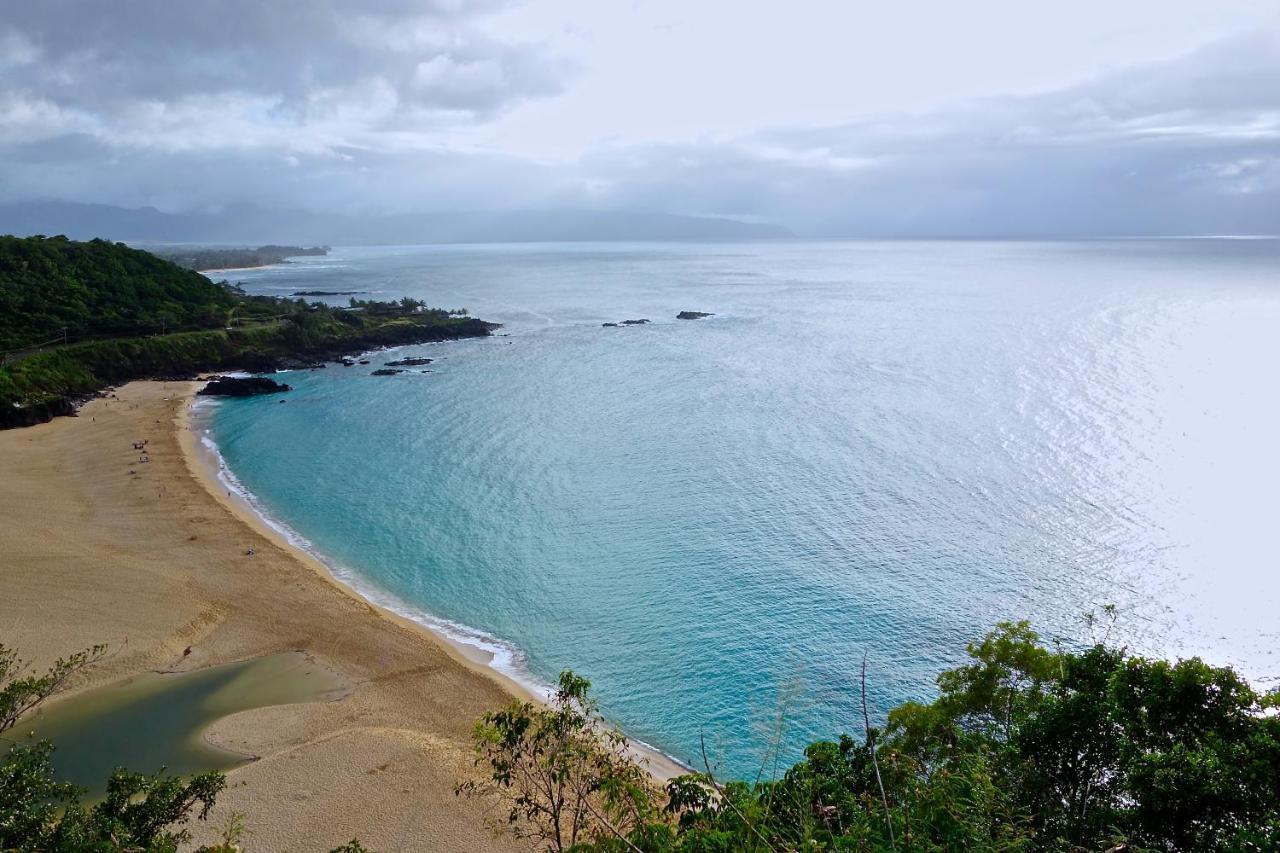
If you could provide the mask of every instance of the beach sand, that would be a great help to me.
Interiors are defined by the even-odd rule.
[[[453,786],[470,769],[469,732],[477,717],[509,700],[519,689],[419,627],[374,608],[331,580],[319,565],[283,542],[226,496],[195,453],[196,442],[184,417],[195,383],[135,382],[83,407],[78,418],[60,418],[41,426],[0,432],[0,640],[37,664],[97,643],[109,643],[111,654],[73,685],[77,691],[149,670],[184,670],[291,650],[303,650],[350,682],[350,691],[340,700],[262,708],[223,718],[206,735],[216,744],[260,757],[233,771],[208,825],[194,826],[203,839],[236,812],[244,814],[248,850],[327,850],[357,836],[370,849],[474,851],[525,849],[487,828],[492,804],[455,797]],[[147,463],[131,445],[145,439]]]

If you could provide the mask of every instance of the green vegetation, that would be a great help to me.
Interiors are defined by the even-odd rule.
[[[144,334],[224,326],[237,301],[233,294],[199,274],[179,268],[151,254],[101,240],[81,242],[58,238],[0,236],[0,351],[14,350],[65,337],[69,340]]]
[[[324,246],[310,247],[266,245],[255,248],[220,248],[188,247],[177,249],[157,250],[155,254],[187,269],[196,271],[256,267],[282,263],[293,257],[328,255],[329,248]]]
[[[1259,694],[1231,670],[1194,659],[1172,663],[1135,656],[1100,642],[1078,653],[1046,648],[1026,623],[1005,623],[968,648],[970,662],[939,676],[940,696],[930,704],[909,702],[891,711],[883,731],[867,724],[862,736],[810,744],[803,759],[776,780],[720,783],[709,768],[670,781],[662,798],[636,774],[619,735],[602,726],[583,680],[566,672],[550,708],[520,702],[484,718],[475,729],[476,760],[482,779],[459,786],[459,791],[497,793],[508,805],[507,821],[520,834],[537,838],[548,850],[635,851],[965,850],[1012,851],[1136,850],[1255,851],[1280,849],[1280,693]]]
[[[709,769],[680,776],[661,788],[634,758],[626,739],[602,720],[584,679],[565,671],[549,705],[518,701],[481,719],[474,733],[477,776],[458,785],[457,792],[500,804],[501,826],[547,851],[730,853],[737,851],[1270,851],[1280,847],[1280,690],[1260,695],[1229,668],[1212,667],[1195,658],[1175,663],[1143,658],[1100,642],[1079,652],[1047,648],[1026,623],[1004,623],[968,648],[969,662],[938,676],[939,697],[929,704],[909,702],[892,710],[883,731],[867,723],[862,736],[810,744],[801,760],[775,780],[721,782]],[[188,821],[207,817],[226,781],[218,772],[183,779],[116,770],[103,801],[86,807],[77,789],[54,778],[48,742],[19,741],[0,754],[0,851],[175,851],[189,843]],[[37,676],[0,644],[0,736],[104,654],[103,646],[70,657]],[[220,842],[202,853],[233,853],[244,830],[242,816],[232,815]],[[332,853],[364,851],[354,839]]]
[[[506,824],[517,836],[534,840],[552,850],[564,850],[591,839],[636,837],[642,834],[662,799],[648,772],[630,757],[624,736],[605,724],[588,692],[589,682],[568,672],[561,674],[558,690],[549,707],[514,701],[509,707],[485,716],[475,730],[477,763],[485,767],[488,777],[458,784],[457,793],[495,797],[506,806]]]
[[[491,324],[465,316],[465,312],[430,309],[413,299],[396,302],[354,301],[350,308],[336,308],[317,303],[250,295],[226,283],[218,284],[148,253],[103,241],[77,242],[58,237],[0,238],[0,428],[35,423],[72,410],[72,401],[112,384],[139,378],[189,375],[201,371],[235,368],[266,371],[378,347],[490,334]]]

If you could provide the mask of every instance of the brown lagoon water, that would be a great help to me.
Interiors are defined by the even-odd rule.
[[[33,737],[54,742],[53,762],[59,778],[87,788],[89,797],[102,796],[108,776],[118,766],[154,774],[163,768],[176,775],[188,775],[212,769],[229,769],[253,758],[217,747],[206,740],[204,734],[213,723],[232,714],[260,707],[333,699],[345,692],[346,682],[302,653],[292,652],[181,673],[148,673],[77,695],[71,701],[55,702],[5,735],[9,741]]]

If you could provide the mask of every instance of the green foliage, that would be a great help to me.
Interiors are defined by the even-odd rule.
[[[458,784],[457,793],[496,798],[506,810],[508,827],[520,837],[534,840],[552,851],[564,851],[589,842],[619,842],[631,835],[645,835],[656,812],[657,792],[647,772],[631,758],[626,738],[604,722],[589,695],[589,682],[567,671],[560,675],[558,690],[549,706],[519,701],[486,716],[477,724],[473,738],[477,765],[482,771],[482,778]]]
[[[15,651],[0,643],[0,735],[12,728],[22,716],[30,712],[63,687],[71,676],[88,665],[100,659],[106,650],[106,646],[98,646],[59,660],[43,673],[35,673],[18,658]]]
[[[81,242],[58,238],[0,236],[0,351],[12,350],[61,338],[65,329],[68,340],[218,327],[224,324],[236,301],[231,293],[195,272],[184,269],[144,251],[101,240]]]
[[[1213,667],[1196,658],[1173,663],[1134,656],[1101,642],[1077,652],[1047,649],[1025,622],[1004,624],[967,648],[970,662],[939,675],[939,697],[931,703],[907,703],[890,711],[886,729],[809,745],[802,760],[773,781],[719,783],[707,771],[672,779],[661,811],[647,799],[638,801],[625,834],[594,832],[579,841],[578,849],[659,851],[942,850],[1037,851],[1102,850],[1122,842],[1137,850],[1280,850],[1280,717],[1280,694],[1260,695],[1229,668]],[[503,781],[513,762],[523,761],[533,710],[498,719],[487,718],[478,731],[483,765]],[[575,740],[567,757],[539,753],[540,767],[582,766],[577,756],[592,748]],[[540,818],[524,804],[510,813],[512,821]],[[555,738],[541,741],[545,749],[559,749]]]
[[[53,746],[47,742],[13,745],[0,763],[0,849],[22,851],[75,851],[79,853],[118,851],[146,851],[150,853],[170,853],[190,841],[189,831],[179,828],[194,814],[204,820],[226,782],[222,774],[214,772],[198,775],[188,782],[163,774],[152,776],[117,769],[108,782],[106,799],[93,806],[79,803],[79,788],[56,780],[50,761]]]
[[[355,310],[296,300],[248,295],[235,285],[219,284],[147,253],[99,240],[82,243],[61,239],[0,237],[0,427],[25,424],[48,418],[35,409],[60,402],[64,412],[70,399],[88,395],[108,384],[149,377],[181,375],[229,368],[268,369],[281,359],[315,359],[333,352],[488,334],[489,326],[460,312],[426,308],[420,301],[406,298],[397,302],[355,301]]]

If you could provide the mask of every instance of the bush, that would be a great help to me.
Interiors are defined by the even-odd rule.
[[[885,729],[811,744],[800,761],[775,781],[719,783],[708,771],[679,777],[667,785],[664,807],[647,797],[628,799],[628,823],[594,823],[575,849],[604,851],[963,850],[1096,850],[1127,842],[1133,850],[1280,850],[1280,715],[1280,693],[1260,694],[1233,671],[1194,659],[1174,663],[1143,658],[1100,643],[1076,653],[1046,648],[1026,623],[1004,623],[968,648],[969,663],[939,675],[939,697],[929,704],[909,702],[890,711]],[[583,681],[566,672],[557,706],[544,712],[525,706],[484,720],[475,735],[480,762],[500,791],[519,784],[520,799],[509,818],[557,851],[565,838],[544,831],[547,787],[517,783],[530,760],[559,779],[607,780],[625,772],[610,763],[598,771],[585,737],[616,737],[600,724],[574,725],[568,741],[538,735],[568,699],[590,709]]]

